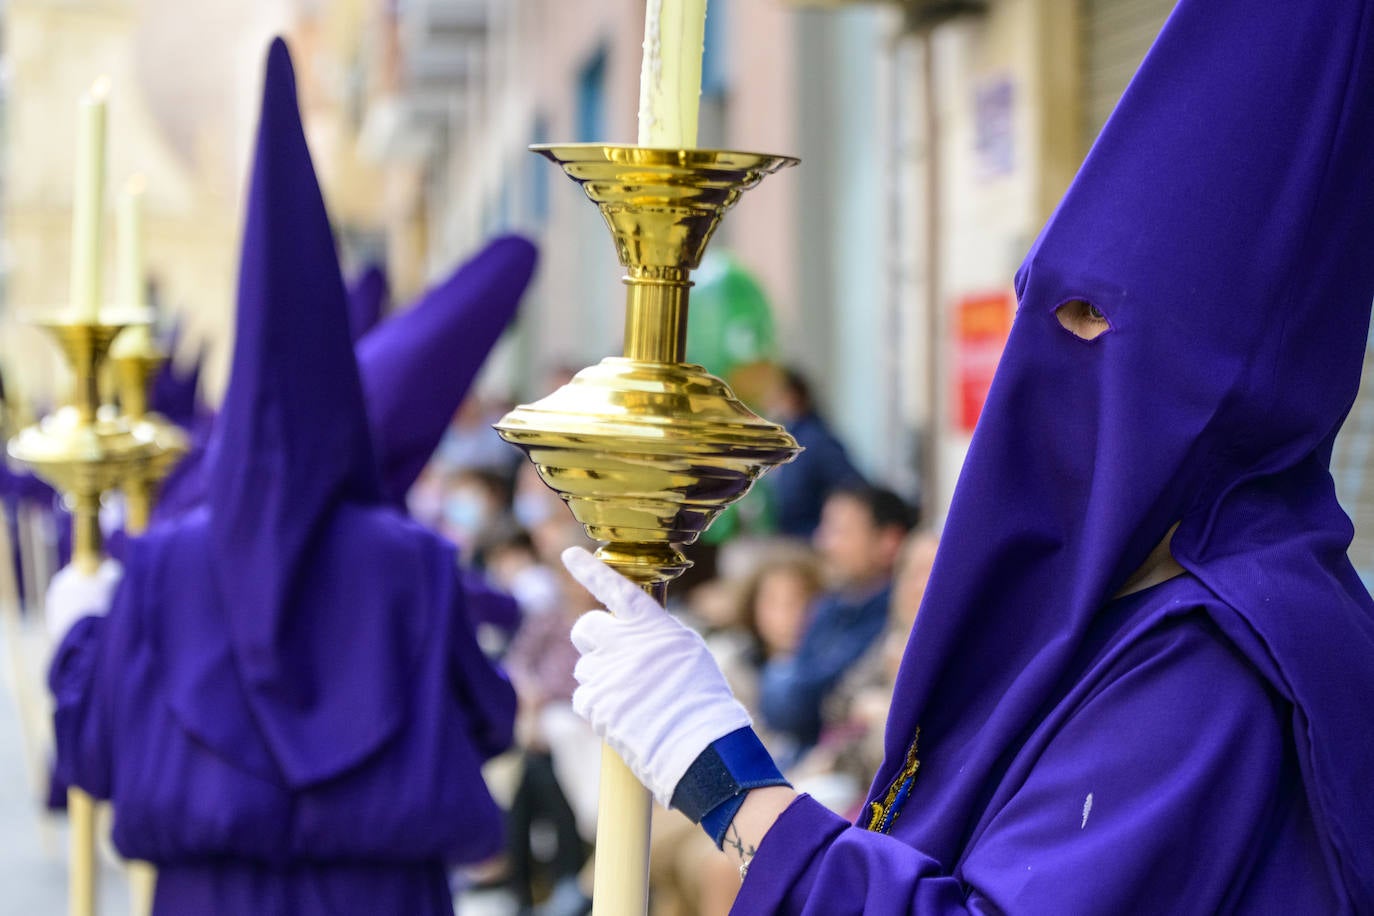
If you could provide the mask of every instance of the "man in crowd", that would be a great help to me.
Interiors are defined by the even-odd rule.
[[[825,502],[814,540],[832,587],[814,603],[810,620],[794,654],[771,659],[761,672],[760,705],[766,725],[795,742],[793,752],[799,752],[814,744],[821,730],[821,703],[848,668],[868,650],[885,628],[893,574],[904,539],[913,525],[912,511],[902,499],[890,490],[864,485],[851,485],[835,490]]]
[[[776,468],[766,480],[775,495],[777,528],[781,535],[810,539],[820,521],[822,508],[829,494],[838,487],[863,483],[863,477],[853,466],[843,445],[817,410],[808,382],[795,368],[784,368],[780,372],[767,406],[769,417],[786,426],[804,450],[791,462]]]

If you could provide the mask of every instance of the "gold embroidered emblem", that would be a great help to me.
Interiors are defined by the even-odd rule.
[[[870,802],[867,829],[884,834],[889,833],[909,795],[921,762],[917,757],[920,731],[918,726],[906,756],[902,768],[893,780],[881,801]]]

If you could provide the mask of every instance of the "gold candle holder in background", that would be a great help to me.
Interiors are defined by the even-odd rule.
[[[118,486],[148,453],[149,444],[135,436],[128,423],[118,415],[100,410],[99,377],[113,339],[127,326],[148,322],[147,313],[132,312],[120,316],[103,315],[94,321],[61,316],[37,319],[33,323],[45,329],[57,342],[75,377],[74,394],[71,402],[34,425],[21,430],[9,444],[9,455],[62,492],[72,514],[73,534],[72,562],[80,569],[93,574],[103,557],[103,543],[98,522],[101,494]]]
[[[186,434],[175,424],[149,409],[149,385],[168,358],[148,335],[124,333],[112,343],[109,355],[120,405],[120,413],[134,436],[149,447],[133,461],[128,476],[121,481],[126,505],[126,532],[140,535],[148,526],[159,486],[189,449]]]
[[[525,451],[546,484],[559,493],[590,536],[603,544],[596,554],[663,603],[668,582],[692,565],[679,548],[694,542],[722,509],[742,497],[767,469],[790,460],[801,450],[783,428],[751,413],[720,379],[684,361],[690,278],[725,210],[766,175],[798,162],[790,157],[710,150],[684,150],[593,144],[532,146],[562,168],[599,208],[613,236],[627,284],[624,355],[580,371],[571,382],[540,401],[514,409],[495,426],[504,439]],[[647,903],[650,796],[613,750],[603,748],[593,899],[596,916],[644,913]]]
[[[127,325],[148,322],[147,312],[131,312],[119,315],[102,314],[99,318],[81,319],[65,315],[36,319],[33,323],[45,329],[56,340],[76,379],[72,401],[36,424],[21,430],[7,445],[10,456],[62,492],[73,517],[72,565],[88,574],[95,574],[104,558],[99,516],[102,493],[118,486],[147,455],[151,445],[136,436],[122,417],[100,412],[99,377],[111,343]],[[69,867],[69,915],[92,916],[96,911],[95,806],[89,795],[74,787],[67,792],[71,851]]]

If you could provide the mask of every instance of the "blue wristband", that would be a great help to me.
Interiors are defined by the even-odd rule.
[[[746,726],[718,739],[699,754],[675,788],[670,805],[701,826],[720,848],[726,831],[741,806],[748,791],[766,786],[789,785],[752,729]]]

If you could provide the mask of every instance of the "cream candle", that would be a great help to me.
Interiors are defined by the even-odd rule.
[[[81,319],[95,321],[99,316],[101,294],[102,228],[105,175],[106,120],[109,79],[101,76],[80,101],[75,163],[70,276],[70,306]]]
[[[143,236],[143,200],[146,184],[142,175],[134,175],[121,190],[116,211],[116,304],[123,309],[142,309],[147,306]],[[141,324],[130,327],[124,335],[140,340],[148,336],[148,326]]]
[[[641,71],[638,144],[642,146],[674,148],[693,148],[696,144],[701,85],[701,68],[704,46],[707,0],[647,0],[643,63]]]

